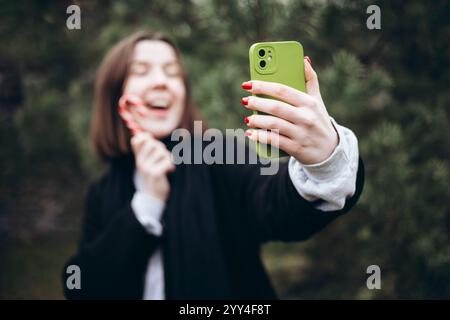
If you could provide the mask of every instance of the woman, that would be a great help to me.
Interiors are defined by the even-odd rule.
[[[106,56],[99,70],[95,91],[95,110],[92,126],[92,141],[100,158],[110,163],[110,169],[104,177],[92,185],[87,195],[82,237],[77,254],[69,260],[63,273],[66,298],[85,299],[113,298],[120,299],[276,298],[275,294],[261,262],[259,250],[261,244],[271,240],[294,241],[307,239],[353,207],[360,195],[363,184],[363,166],[358,154],[357,139],[350,130],[339,125],[329,116],[321,98],[317,77],[308,58],[304,60],[307,85],[307,94],[276,83],[256,81],[246,82],[241,87],[250,94],[241,100],[244,107],[274,115],[252,115],[246,118],[248,139],[264,142],[279,141],[279,147],[291,156],[288,163],[281,162],[277,175],[260,175],[260,164],[232,164],[192,165],[184,163],[175,166],[170,152],[174,145],[169,136],[177,127],[193,132],[193,121],[199,117],[191,100],[186,74],[182,66],[179,51],[171,41],[160,33],[143,33],[131,35],[116,45]],[[68,265],[78,265],[81,271],[81,289],[66,288]],[[125,94],[131,94],[143,103],[138,107],[118,108],[119,99]],[[252,97],[251,94],[264,94],[280,99],[276,101]],[[260,131],[254,128],[278,129],[280,133]]]

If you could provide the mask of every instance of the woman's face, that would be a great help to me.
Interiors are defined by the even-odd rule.
[[[159,139],[170,135],[172,131],[179,126],[184,109],[186,90],[182,75],[182,71],[174,50],[169,44],[163,41],[155,40],[144,40],[137,43],[135,46],[129,73],[125,82],[124,93],[136,95],[140,97],[149,111],[147,115],[142,115],[132,108],[131,111],[136,121],[143,130],[151,133],[154,137]]]

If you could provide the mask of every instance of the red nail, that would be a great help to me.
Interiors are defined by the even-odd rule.
[[[244,120],[247,125],[249,122],[249,118],[247,117],[246,116]]]
[[[246,97],[243,97],[241,100],[241,104],[246,105],[248,105],[248,99],[250,98]]]
[[[137,134],[138,132],[139,134],[139,130],[135,129],[131,129],[131,133],[133,136]]]
[[[242,84],[242,88],[245,90],[251,90],[252,88],[252,82],[248,81],[243,83]]]
[[[308,61],[310,65],[312,65],[312,61],[310,57],[308,56],[303,57]]]

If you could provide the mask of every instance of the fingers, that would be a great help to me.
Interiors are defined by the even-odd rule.
[[[285,136],[290,137],[294,136],[295,132],[297,129],[295,125],[283,119],[274,116],[268,115],[252,115],[246,118],[247,125],[253,128],[259,128],[269,130],[278,130],[280,134]]]
[[[156,144],[151,141],[147,141],[143,143],[143,144],[137,155],[138,160],[140,160],[144,162],[152,161],[154,160],[152,157],[153,152],[155,151],[157,147]]]
[[[134,137],[133,138],[132,143],[136,148],[135,156],[137,166],[145,171],[149,172],[153,172],[154,174],[158,174],[163,171],[165,173],[173,171],[175,167],[172,160],[172,156],[170,152],[162,142],[153,138],[149,135],[146,135],[141,133]]]
[[[149,133],[141,131],[141,132],[136,133],[131,139],[131,145],[134,153],[137,154],[138,154],[142,146],[145,142],[148,139],[152,139],[152,137]]]
[[[130,130],[133,136],[142,131],[140,127],[135,120],[132,114],[127,110],[120,107],[119,107],[118,111],[125,124]]]
[[[248,109],[270,114],[285,120],[291,123],[302,125],[303,124],[309,125],[313,120],[313,116],[314,112],[307,108],[297,108],[289,104],[277,100],[252,96],[248,97],[244,97],[241,102]]]
[[[294,119],[296,116],[296,112],[297,108],[284,102],[272,99],[262,98],[254,96],[247,97],[243,97],[241,103],[249,109],[262,112],[270,114],[287,120],[290,119]]]
[[[129,122],[129,123],[134,122],[134,119],[130,111],[121,107],[119,107],[118,112],[121,117],[126,123]]]
[[[289,153],[291,151],[293,144],[292,140],[285,136],[281,135],[275,131],[271,131],[258,129],[250,129],[246,131],[246,134],[250,140],[251,140],[265,144],[269,144],[284,151]]]
[[[154,168],[153,169],[158,172],[164,173],[166,174],[175,171],[175,166],[171,159],[171,157],[165,157],[158,162],[154,164]]]
[[[139,96],[132,94],[124,94],[119,100],[119,106],[121,109],[128,110],[132,110],[134,109],[138,111],[138,112],[141,116],[145,116],[149,114],[149,112],[147,108],[145,108],[144,103]]]
[[[131,94],[124,94],[119,100],[119,107],[123,109],[126,109],[130,110],[136,108],[141,115],[146,115],[148,114],[148,110],[144,107],[144,103],[140,98],[139,96]]]
[[[164,145],[159,141],[155,139],[147,139],[142,146],[137,155],[137,157],[148,162],[154,163],[162,157],[164,153],[168,151]]]
[[[278,99],[296,107],[309,106],[315,106],[317,99],[321,97],[319,83],[317,74],[312,67],[311,60],[309,57],[305,56],[304,60],[304,64],[306,87],[306,93],[285,85],[279,83],[254,80],[244,83],[243,88],[253,94],[266,95]]]
[[[320,97],[320,91],[318,79],[317,74],[312,67],[311,61],[309,57],[305,56],[304,62],[305,76],[306,85],[307,93],[312,95],[316,97]]]
[[[253,94],[262,94],[270,96],[285,102],[292,105],[296,107],[307,106],[315,106],[315,99],[306,93],[300,91],[288,86],[281,84],[273,82],[269,82],[256,80],[251,80],[251,88],[246,89]]]
[[[134,112],[135,111],[141,116],[147,116],[149,112],[145,107],[142,101],[138,96],[131,94],[125,94],[119,99],[118,106],[118,111],[121,117],[124,121],[126,126],[130,129],[133,135],[137,134],[138,132],[142,131],[135,119]]]
[[[175,166],[170,155],[166,153],[158,153],[154,152],[153,157],[144,158],[146,159],[140,160],[143,162],[142,166],[144,170],[143,171],[153,174],[154,176],[158,176],[162,174],[166,174],[175,171]]]

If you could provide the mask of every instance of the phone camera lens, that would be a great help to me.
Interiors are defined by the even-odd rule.
[[[260,67],[263,68],[266,66],[266,62],[263,60],[262,59],[259,63]]]
[[[265,53],[265,50],[264,49],[260,49],[259,51],[259,55],[260,57],[264,57]]]

